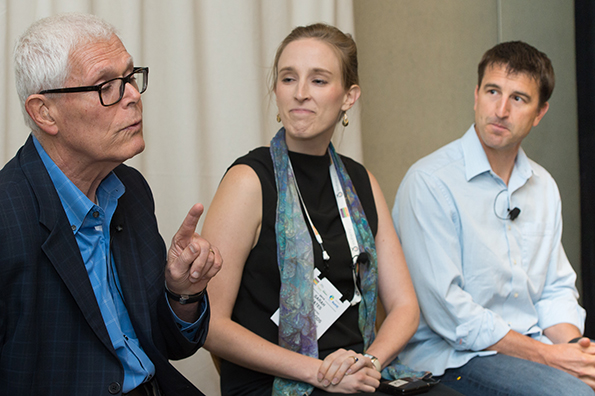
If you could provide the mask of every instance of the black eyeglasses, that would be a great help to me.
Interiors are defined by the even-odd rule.
[[[115,78],[97,85],[91,86],[73,87],[45,90],[42,91],[38,94],[65,93],[70,93],[94,91],[98,92],[101,104],[107,107],[117,103],[123,98],[126,83],[129,83],[141,94],[146,91],[148,83],[148,67],[136,67],[130,74],[124,77]]]

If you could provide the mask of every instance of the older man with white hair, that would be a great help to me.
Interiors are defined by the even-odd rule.
[[[94,15],[64,14],[36,21],[20,38],[15,49],[15,67],[17,87],[26,121],[32,132],[24,146],[0,172],[0,364],[0,395],[202,395],[168,360],[188,357],[203,344],[208,329],[209,309],[205,286],[221,267],[222,259],[217,249],[194,231],[203,209],[199,203],[191,209],[167,251],[157,227],[151,190],[139,172],[121,163],[144,150],[141,95],[147,88],[149,68],[136,66],[112,27]]]

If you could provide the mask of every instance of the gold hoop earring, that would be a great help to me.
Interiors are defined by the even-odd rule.
[[[346,113],[344,113],[342,121],[342,125],[345,127],[347,127],[349,124],[349,120]]]
[[[281,119],[279,114],[277,114],[276,119],[277,122],[280,123],[281,123]]]

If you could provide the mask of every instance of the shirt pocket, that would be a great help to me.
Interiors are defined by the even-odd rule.
[[[534,274],[545,279],[545,272],[547,272],[548,265],[551,259],[551,254],[557,243],[554,239],[556,234],[555,227],[553,222],[538,222],[540,223],[524,224],[521,226],[522,254],[522,263],[523,267],[528,274],[531,280]]]

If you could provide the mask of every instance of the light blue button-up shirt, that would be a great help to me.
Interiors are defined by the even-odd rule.
[[[398,192],[393,210],[393,219],[400,238],[422,312],[419,328],[400,356],[402,362],[418,370],[427,370],[441,376],[445,369],[464,366],[472,357],[496,353],[485,349],[502,339],[511,329],[546,343],[552,343],[543,333],[544,329],[560,323],[573,323],[582,333],[584,329],[585,311],[577,304],[578,293],[575,287],[576,275],[566,256],[561,243],[562,228],[561,205],[558,189],[551,175],[543,168],[528,158],[521,148],[518,153],[508,186],[493,172],[473,125],[465,135],[414,164],[404,178]],[[522,211],[516,220],[508,220],[508,210],[517,207]]]
[[[127,393],[155,374],[155,367],[140,345],[123,300],[119,279],[110,249],[110,223],[117,206],[118,199],[125,193],[125,187],[114,173],[110,173],[100,184],[96,193],[98,205],[90,201],[64,174],[45,151],[37,139],[33,136],[35,146],[57,191],[78,245],[105,324],[112,343],[123,366],[125,375],[122,390]],[[174,316],[179,327],[188,340],[193,340],[206,312],[206,301],[203,300],[200,309],[202,313],[194,324],[187,323]]]

